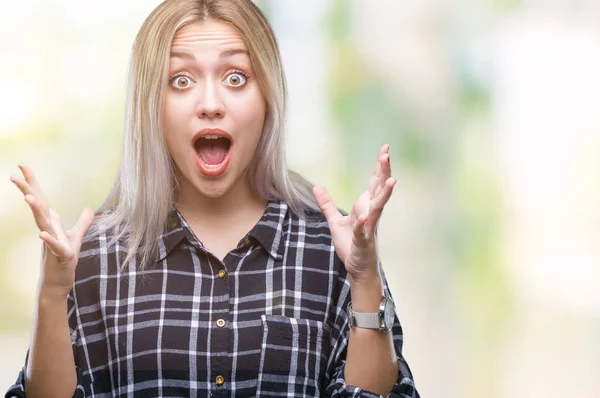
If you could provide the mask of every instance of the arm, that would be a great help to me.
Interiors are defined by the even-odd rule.
[[[68,311],[71,303],[67,298],[74,285],[75,273],[83,238],[94,218],[93,210],[86,208],[82,211],[76,224],[71,230],[65,230],[60,217],[49,205],[39,186],[34,174],[28,167],[20,165],[23,176],[13,175],[10,179],[24,195],[24,199],[31,208],[36,224],[40,231],[39,237],[43,242],[41,269],[36,300],[32,341],[25,369],[16,383],[5,396],[24,396],[26,391],[29,397],[72,397],[78,384],[74,355],[71,345]]]
[[[42,396],[57,396],[83,398],[86,390],[83,376],[76,363],[76,340],[75,336],[77,327],[76,307],[72,293],[67,297],[64,306],[53,299],[47,300],[44,295],[37,294],[36,314],[31,345],[26,357],[25,365],[19,375],[17,380],[4,396],[8,398],[20,398]],[[57,320],[66,315],[67,328],[65,333],[60,332],[63,325]],[[74,383],[72,387],[66,388],[71,377],[70,368],[72,371]],[[66,348],[65,341],[70,348]],[[50,380],[43,381],[44,377]],[[62,372],[65,376],[58,375]],[[61,307],[57,309],[52,307]],[[47,372],[48,368],[51,373]]]
[[[353,307],[357,297],[351,296],[351,285],[350,278],[342,273],[335,308],[335,315],[332,321],[331,349],[329,356],[327,371],[326,396],[331,397],[370,397],[419,398],[411,371],[402,353],[403,337],[403,330],[396,315],[391,331],[382,333],[379,337],[391,338],[391,353],[386,352],[388,342],[384,342],[382,352],[374,352],[382,348],[376,345],[381,342],[353,337],[348,321],[347,306],[352,297]],[[394,363],[392,381],[379,391],[384,373],[376,373],[386,371],[384,364],[386,358]],[[380,274],[383,282],[383,291],[391,297],[383,269]],[[353,365],[361,380],[353,380],[349,369]],[[373,330],[354,328],[356,331],[377,332]]]
[[[327,220],[335,250],[347,273],[338,303],[336,325],[339,339],[332,341],[334,353],[328,364],[338,364],[333,379],[326,391],[333,396],[364,396],[378,396],[398,393],[405,397],[418,397],[410,372],[401,355],[402,332],[399,324],[393,332],[355,328],[348,330],[346,307],[351,295],[354,310],[358,312],[377,312],[384,288],[389,293],[383,272],[379,265],[379,259],[376,240],[378,222],[384,207],[391,195],[396,181],[391,175],[389,146],[385,145],[380,150],[374,171],[369,181],[367,188],[354,204],[351,212],[347,215],[338,211],[325,187],[314,187],[313,192],[317,202]],[[356,388],[346,388],[347,384],[353,384]]]
[[[67,297],[58,296],[40,289],[37,300],[30,353],[25,376],[25,390],[28,397],[72,397],[76,388],[77,378],[68,322],[67,311]]]
[[[391,331],[383,331],[354,327],[349,330],[349,339],[345,372],[345,378],[347,383],[375,393],[387,396],[398,379],[398,365]],[[377,312],[383,293],[381,278],[359,282],[351,282],[351,294],[353,308],[358,312]]]

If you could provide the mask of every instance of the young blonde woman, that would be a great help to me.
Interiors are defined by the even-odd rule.
[[[381,149],[369,185],[346,216],[338,211],[324,187],[312,187],[310,183],[286,168],[284,149],[286,86],[277,43],[266,18],[250,0],[167,0],[156,8],[146,20],[135,40],[129,76],[124,147],[119,173],[104,205],[95,213],[86,207],[73,228],[65,231],[58,215],[49,206],[31,169],[21,164],[22,175],[11,176],[32,210],[44,247],[31,346],[23,369],[7,397],[41,397],[336,396],[379,396],[418,397],[410,370],[402,355],[402,332],[378,258],[375,231],[380,215],[394,187],[387,145]]]

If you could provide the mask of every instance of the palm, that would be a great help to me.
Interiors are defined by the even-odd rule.
[[[42,262],[41,279],[42,285],[48,286],[55,290],[66,292],[70,290],[74,280],[74,275],[83,236],[90,226],[94,217],[93,211],[87,207],[83,209],[75,226],[69,230],[65,230],[60,217],[50,206],[38,183],[32,170],[25,165],[20,166],[23,176],[15,175],[11,176],[11,180],[24,195],[25,200],[31,208],[36,224],[40,231],[39,237],[45,242],[42,254]]]
[[[376,229],[383,208],[389,199],[396,181],[391,176],[391,169],[389,161],[389,146],[384,146],[380,151],[375,169],[371,177],[367,188],[359,197],[354,204],[351,211],[347,216],[339,213],[327,191],[324,187],[315,187],[314,192],[316,199],[328,222],[337,255],[345,265],[348,272],[352,277],[359,278],[366,273],[378,271],[377,265]]]

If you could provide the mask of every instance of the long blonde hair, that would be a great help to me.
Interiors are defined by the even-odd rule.
[[[143,269],[155,259],[159,251],[158,238],[164,230],[169,212],[176,198],[178,185],[175,175],[175,169],[164,140],[162,118],[163,92],[168,80],[170,48],[173,39],[179,30],[194,22],[212,20],[224,21],[240,32],[247,46],[256,78],[267,104],[267,112],[262,134],[248,172],[257,194],[265,200],[284,200],[293,212],[301,216],[318,210],[312,191],[312,184],[297,173],[287,169],[285,155],[285,117],[287,97],[285,77],[275,36],[264,14],[251,0],[166,0],[157,7],[145,21],[135,39],[129,65],[123,152],[118,173],[108,196],[97,212],[96,218],[86,237],[86,241],[96,238],[107,231],[109,247],[124,237],[128,252],[121,268],[134,258],[138,263],[135,268]]]

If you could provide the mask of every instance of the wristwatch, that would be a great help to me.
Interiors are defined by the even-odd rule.
[[[355,312],[352,308],[351,303],[349,303],[347,308],[348,312],[350,328],[355,326],[362,328],[384,330],[390,330],[393,326],[395,315],[395,304],[390,296],[384,296],[379,306],[378,312],[374,313],[363,313]]]

